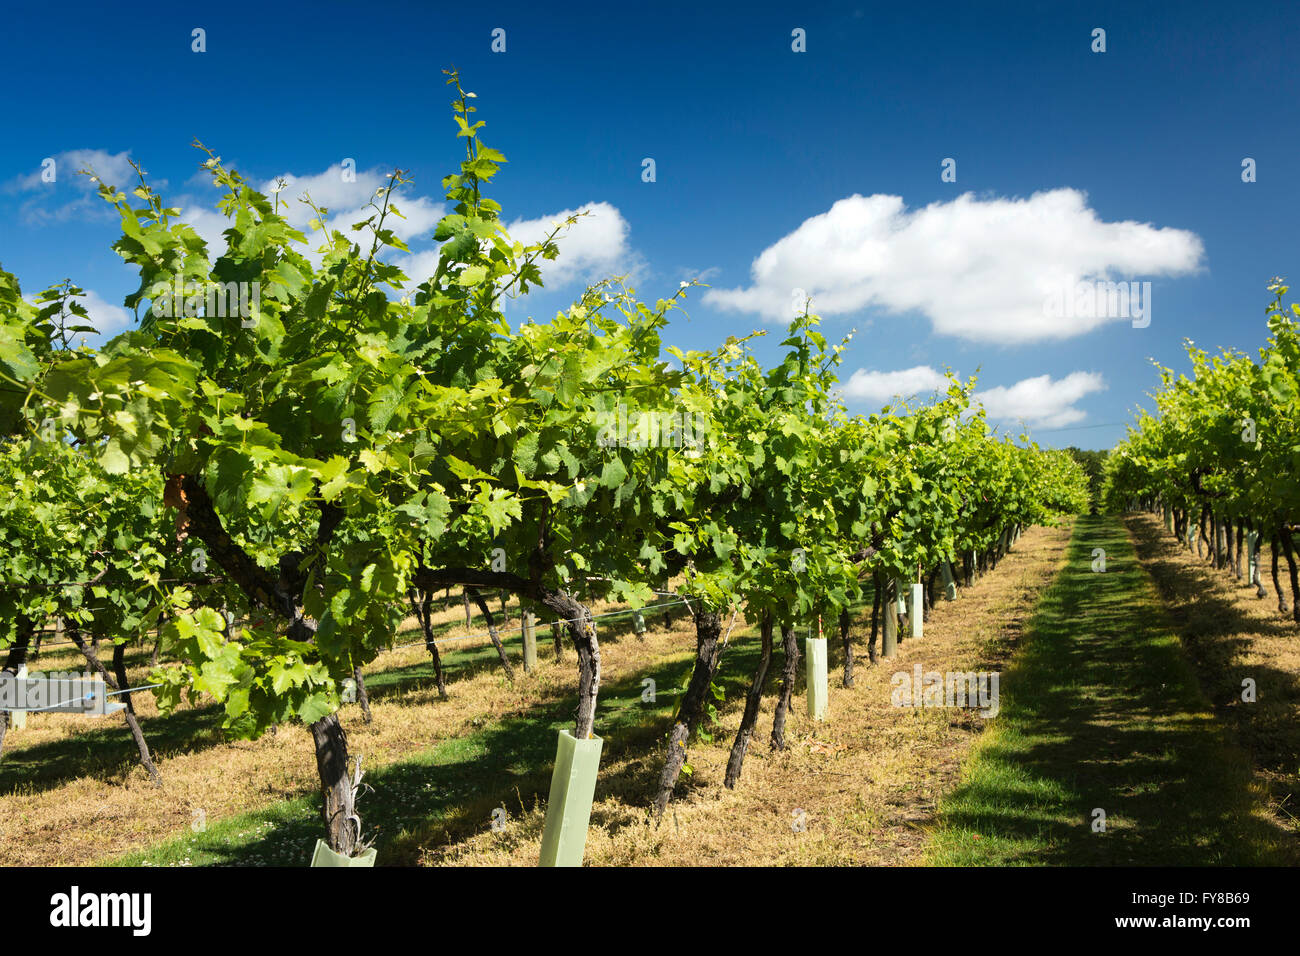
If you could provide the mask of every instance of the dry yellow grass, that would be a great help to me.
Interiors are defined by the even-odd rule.
[[[143,769],[131,758],[111,772],[82,776],[47,787],[21,785],[0,795],[0,865],[84,865],[188,833],[200,810],[209,822],[293,796],[318,785],[309,733],[297,726],[285,727],[254,742],[223,742],[215,732],[207,732],[182,751],[155,747],[155,760],[165,783],[162,791],[153,787]],[[540,704],[577,693],[575,654],[568,648],[563,662],[555,662],[547,628],[539,627],[539,668],[526,678],[516,659],[516,682],[513,686],[495,664],[453,668],[449,674],[449,701],[439,701],[432,682],[385,696],[372,702],[373,724],[365,725],[358,705],[346,705],[341,712],[352,755],[363,754],[366,769],[379,768],[450,737],[467,735],[500,718],[525,714]],[[10,731],[5,742],[6,755],[105,729],[129,741],[129,732],[119,718],[96,719],[70,715],[32,714],[25,730]],[[607,670],[632,666],[632,659],[670,655],[682,647],[687,628],[680,615],[674,630],[652,629],[643,641],[627,640],[604,647]],[[382,654],[366,672],[392,669],[427,662],[427,651],[419,645]],[[80,656],[67,649],[42,655],[33,670],[81,669]],[[158,712],[150,695],[140,694],[136,702],[147,738]],[[452,636],[466,632],[461,609],[434,614],[435,623],[461,619]],[[133,684],[145,683],[147,667],[130,669]],[[488,645],[487,639],[477,638],[463,645]],[[482,624],[476,619],[469,631],[477,634]]]
[[[715,743],[690,748],[694,773],[688,794],[678,797],[660,829],[645,826],[645,809],[661,759],[656,745],[625,747],[603,763],[586,856],[595,865],[853,864],[910,862],[918,853],[937,796],[954,782],[961,758],[980,729],[980,719],[967,712],[895,709],[889,705],[890,675],[920,662],[927,670],[990,670],[1006,657],[1037,596],[1063,560],[1069,530],[1030,528],[1001,566],[951,603],[940,603],[921,642],[904,641],[896,659],[873,668],[860,658],[855,689],[839,688],[837,649],[833,647],[829,722],[813,726],[799,694],[787,730],[788,752],[768,753],[772,700],[766,701],[740,787],[733,793],[720,786],[725,761],[739,718],[740,701],[727,702]],[[308,734],[296,726],[252,742],[223,743],[213,734],[156,756],[166,787],[157,791],[129,760],[113,771],[0,794],[0,864],[86,864],[187,834],[198,810],[210,821],[260,808],[314,788],[317,779]],[[510,684],[493,664],[456,668],[449,674],[451,701],[438,701],[432,683],[391,692],[373,702],[374,724],[365,725],[355,704],[341,711],[353,754],[364,754],[367,769],[379,768],[446,739],[466,736],[502,718],[527,715],[576,693],[576,668],[571,650],[556,664],[546,630],[539,629],[539,670]],[[439,830],[408,837],[400,856],[435,865],[536,865],[544,810],[536,798],[524,797],[502,833],[488,832]],[[606,685],[660,663],[690,659],[694,629],[684,615],[672,627],[652,627],[642,640],[626,637],[602,645]],[[86,733],[89,718],[34,714],[27,729],[9,735],[6,751],[20,750]],[[384,653],[367,671],[394,669],[427,661],[423,646]],[[147,695],[138,702],[147,735],[156,710]],[[794,833],[790,823],[799,809],[806,813],[806,832]],[[46,670],[74,660],[49,657],[39,662]],[[854,626],[861,656],[865,638],[861,622]],[[464,612],[454,607],[437,618],[454,620]],[[146,668],[136,667],[131,680],[143,678]]]
[[[741,701],[729,701],[714,743],[691,746],[689,759],[695,770],[689,792],[675,800],[658,829],[646,825],[646,807],[660,764],[660,752],[639,752],[603,762],[586,850],[588,865],[728,866],[733,865],[898,865],[917,861],[937,798],[955,783],[960,762],[981,728],[981,718],[969,711],[895,708],[890,705],[890,676],[920,663],[925,670],[995,670],[1009,656],[1039,594],[1063,563],[1070,530],[1031,528],[997,570],[961,592],[957,602],[939,604],[921,641],[903,641],[896,657],[872,667],[860,661],[854,689],[839,687],[839,656],[833,653],[828,722],[816,724],[807,717],[801,693],[796,697],[786,732],[787,752],[768,752],[774,700],[767,697],[737,791],[721,786],[729,749],[740,719]],[[545,807],[536,805],[511,808],[515,815],[502,832],[485,831],[448,844],[434,835],[422,851],[421,862],[433,865],[537,865]],[[792,826],[799,810],[804,813],[802,833]],[[677,654],[688,657],[689,643],[677,643]],[[860,621],[854,632],[865,641]]]

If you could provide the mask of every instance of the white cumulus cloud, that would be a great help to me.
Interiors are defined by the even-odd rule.
[[[631,250],[627,240],[630,226],[617,208],[606,202],[596,202],[574,209],[567,209],[532,219],[517,219],[504,224],[510,239],[528,245],[540,241],[570,216],[586,211],[574,224],[561,231],[556,238],[560,253],[555,260],[537,259],[545,289],[554,289],[576,280],[588,281],[625,272],[633,275],[640,267],[640,262]],[[438,251],[430,248],[395,261],[415,286],[434,274],[438,264]]]
[[[947,379],[943,374],[928,366],[917,366],[909,369],[885,372],[857,369],[839,389],[844,398],[861,400],[874,404],[885,404],[895,397],[908,398],[947,388]]]
[[[315,212],[299,198],[309,194],[314,203],[329,210],[327,227],[339,230],[367,248],[361,237],[369,238],[369,232],[353,233],[350,226],[377,214],[367,204],[373,200],[380,204],[375,192],[388,183],[389,174],[376,170],[357,170],[350,181],[344,181],[342,165],[335,165],[318,174],[299,176],[287,173],[264,182],[259,190],[269,195],[283,181],[284,185],[279,194],[284,215],[291,224],[304,230]],[[444,203],[425,196],[415,195],[398,190],[393,193],[391,204],[396,205],[402,217],[390,215],[384,225],[404,241],[430,237],[443,212]]]
[[[132,327],[135,322],[134,315],[123,306],[110,303],[92,290],[87,290],[80,303],[87,309],[91,324],[98,330],[102,338],[106,340]]]
[[[321,232],[310,232],[307,225],[316,213],[301,198],[308,196],[316,206],[327,209],[327,230],[337,230],[368,252],[372,236],[368,229],[354,233],[351,226],[378,214],[367,204],[373,200],[382,205],[375,193],[388,182],[388,174],[377,169],[348,171],[352,174],[345,181],[343,165],[336,164],[319,173],[300,175],[286,172],[254,186],[258,191],[269,196],[278,188],[280,212],[290,224],[307,234],[309,247],[302,252],[315,262],[319,258],[313,251],[322,241]],[[408,243],[430,238],[436,224],[443,215],[444,203],[400,189],[392,193],[391,202],[402,215],[389,215],[384,224],[399,238]],[[227,245],[222,234],[233,223],[215,208],[215,201],[211,194],[184,200],[182,218],[207,242],[210,258],[220,256]]]
[[[619,273],[636,274],[644,265],[628,244],[629,224],[617,208],[606,202],[593,202],[575,209],[566,209],[532,219],[519,218],[504,224],[511,239],[526,244],[537,242],[570,216],[581,213],[574,224],[561,231],[557,239],[560,251],[557,260],[537,262],[546,288],[552,289],[576,280],[588,281]],[[302,251],[314,263],[320,258],[314,250],[320,243],[320,233],[307,230],[315,212],[298,198],[309,194],[314,204],[329,209],[327,228],[339,230],[368,251],[369,231],[353,232],[351,226],[375,214],[367,205],[388,179],[381,170],[355,170],[353,181],[345,181],[340,163],[321,172],[303,175],[288,173],[262,181],[256,188],[268,196],[279,188],[280,209],[288,222],[309,235],[309,249]],[[413,250],[385,256],[409,277],[408,289],[420,284],[435,273],[440,255],[431,240],[434,229],[446,210],[446,204],[405,190],[395,192],[392,200],[405,218],[390,217],[385,224]],[[216,211],[211,196],[185,196],[182,217],[207,242],[211,258],[219,256],[225,249],[224,231],[231,221]]]
[[[98,342],[103,342],[134,326],[135,320],[133,314],[123,306],[110,303],[93,290],[88,289],[74,299],[87,310],[89,322],[85,323],[76,316],[69,316],[67,320],[68,325],[87,324],[94,326],[98,330],[99,336],[85,334],[86,338]],[[33,303],[39,308],[44,307],[47,303]],[[81,338],[80,334],[74,338],[74,344]]]
[[[999,386],[975,393],[974,399],[982,404],[990,418],[1006,421],[1022,421],[1029,425],[1044,428],[1064,427],[1082,421],[1087,413],[1075,405],[1083,398],[1106,388],[1103,377],[1098,373],[1075,371],[1057,380],[1046,374],[1023,380],[1009,386]]]
[[[1083,420],[1087,413],[1076,404],[1086,396],[1106,389],[1105,381],[1099,373],[1076,371],[1056,380],[1047,374],[1022,380],[1008,386],[998,386],[974,392],[973,401],[983,405],[991,421],[1022,422],[1032,427],[1045,428],[1065,427]],[[839,390],[844,398],[878,406],[897,398],[909,398],[947,389],[947,379],[942,372],[926,364],[907,369],[891,371],[856,370]]]
[[[910,211],[898,195],[856,195],[839,201],[763,251],[751,264],[752,282],[748,287],[710,290],[704,300],[724,310],[759,314],[770,321],[787,321],[801,302],[800,293],[812,297],[812,311],[827,317],[873,307],[897,313],[915,310],[927,316],[936,332],[966,339],[1014,344],[1080,335],[1119,316],[1062,314],[1049,303],[1084,280],[1183,275],[1199,268],[1205,250],[1195,232],[1132,221],[1104,222],[1088,205],[1084,192],[1064,187],[1024,198],[976,198],[972,193]]]
[[[507,231],[513,240],[529,244],[539,241],[552,231],[556,224],[579,212],[586,212],[574,224],[561,232],[557,238],[559,256],[554,261],[540,261],[543,280],[548,287],[557,286],[578,278],[587,279],[600,278],[629,264],[630,251],[627,240],[630,227],[618,208],[607,202],[596,202],[574,209],[568,209],[534,219],[518,219],[506,224]]]

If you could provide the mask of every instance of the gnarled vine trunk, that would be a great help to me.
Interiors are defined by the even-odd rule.
[[[724,783],[727,788],[734,789],[740,778],[746,753],[751,742],[761,703],[762,692],[765,685],[772,654],[772,640],[773,626],[770,612],[765,612],[760,623],[761,647],[760,658],[747,697],[741,723],[730,753]]]
[[[478,607],[487,624],[490,638],[498,654],[499,660],[509,679],[513,682],[514,678],[513,668],[504,649],[498,633],[493,615],[486,601],[480,592],[474,588],[467,588],[466,592]]]
[[[354,666],[353,677],[356,693],[356,700],[362,711],[364,722],[369,725],[373,723],[373,717],[366,689],[361,665]]]
[[[773,749],[782,750],[786,748],[784,736],[785,725],[795,685],[797,681],[800,652],[794,627],[783,624],[781,628],[783,656],[784,660],[780,691],[776,707],[770,741]]]
[[[848,608],[843,608],[840,612],[838,621],[844,656],[844,661],[842,686],[851,689],[854,685],[854,653],[851,638],[851,615]]]
[[[411,604],[417,620],[420,624],[425,641],[425,645],[433,664],[437,689],[440,700],[448,700],[444,671],[440,654],[433,633],[431,616],[433,597],[433,591],[425,589],[417,592],[421,596],[418,604],[415,597],[411,597]]]
[[[355,797],[348,765],[349,755],[346,735],[336,713],[331,713],[310,725],[309,729],[313,740],[323,802],[322,813],[326,828],[328,845],[331,850],[345,856],[353,856],[360,842],[360,821],[355,809]]]
[[[32,621],[22,617],[16,623],[16,636],[8,651],[2,672],[14,677],[27,661],[28,650],[35,627]],[[2,755],[5,737],[10,723],[10,712],[0,710],[0,755]]]
[[[1286,614],[1288,610],[1284,592],[1280,584],[1278,559],[1279,555],[1279,542],[1276,532],[1270,539],[1271,563],[1271,575],[1277,597],[1279,613]]]
[[[697,728],[705,707],[721,652],[721,616],[719,612],[700,608],[695,613],[697,652],[691,676],[678,708],[678,712],[668,736],[666,756],[653,804],[653,815],[656,820],[661,818],[670,800],[687,755],[686,744]]]
[[[594,623],[589,610],[575,600],[573,604],[579,609],[575,615],[577,619],[569,622],[568,627],[579,661],[579,700],[575,715],[575,738],[580,739],[590,738],[594,731],[594,720],[601,674],[600,652]]]
[[[93,646],[88,645],[78,628],[66,628],[65,632],[76,645],[86,659],[108,687],[118,691],[129,686],[122,656],[123,644],[116,644],[114,650],[114,668],[117,674],[116,679],[109,675]],[[162,788],[162,779],[152,759],[148,745],[128,694],[122,695],[126,706],[122,713],[136,743],[142,765],[146,770],[155,786]]]
[[[598,638],[590,609],[566,592],[543,585],[535,578],[523,578],[515,574],[459,567],[455,568],[422,568],[412,577],[415,587],[437,589],[451,584],[472,588],[486,587],[503,588],[545,607],[567,626],[577,652],[579,665],[579,701],[575,716],[575,738],[590,739],[594,730],[594,718],[601,676],[601,662]]]
[[[1283,547],[1288,566],[1288,573],[1292,598],[1292,617],[1295,622],[1300,623],[1300,576],[1294,551],[1292,531],[1288,525],[1283,524],[1280,533]]]

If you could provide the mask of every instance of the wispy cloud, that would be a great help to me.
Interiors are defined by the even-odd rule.
[[[110,303],[93,290],[86,290],[80,302],[87,310],[91,324],[97,329],[103,339],[107,340],[132,327],[136,321],[134,315],[123,306]]]
[[[0,186],[0,191],[20,197],[18,215],[25,223],[34,224],[92,218],[115,218],[116,214],[111,205],[102,201],[96,193],[98,184],[78,172],[82,170],[92,171],[99,180],[119,188],[127,188],[136,181],[136,175],[130,164],[130,151],[113,153],[100,149],[73,149],[54,154],[28,172],[14,177]]]

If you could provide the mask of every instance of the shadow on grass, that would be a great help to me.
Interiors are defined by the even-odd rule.
[[[930,856],[933,862],[952,864],[1182,865],[1283,863],[1294,837],[1255,815],[1249,763],[1214,717],[1162,606],[1154,598],[1122,524],[1114,517],[1080,517],[1075,527],[1067,563],[1042,599],[1029,626],[1030,639],[1001,681],[1001,714],[964,773],[963,784],[944,801]],[[1106,573],[1093,572],[1094,548],[1105,549]],[[1098,808],[1105,812],[1106,832],[1093,830]]]
[[[6,749],[0,764],[0,795],[43,792],[79,778],[89,776],[104,779],[124,778],[139,762],[139,754],[129,728],[120,715],[106,718],[80,717],[92,726],[73,735],[26,748]],[[222,713],[216,706],[180,710],[166,718],[141,718],[141,727],[156,760],[219,746],[224,740],[221,729]]]
[[[1263,638],[1278,638],[1295,643],[1300,637],[1293,622],[1276,614],[1276,598],[1267,572],[1266,553],[1261,565],[1268,592],[1259,602],[1266,616],[1252,615],[1224,597],[1220,587],[1225,584],[1254,598],[1255,587],[1234,579],[1227,571],[1214,571],[1207,563],[1188,566],[1183,549],[1158,521],[1145,516],[1131,516],[1127,523],[1140,559],[1169,608],[1169,616],[1191,658],[1201,684],[1220,718],[1226,721],[1254,759],[1275,804],[1300,817],[1300,673],[1246,659],[1254,641]],[[1255,681],[1256,700],[1250,704],[1242,701],[1243,679]]]
[[[139,762],[138,752],[127,725],[119,716],[102,720],[83,718],[89,725],[72,735],[29,747],[8,747],[0,758],[0,795],[45,792],[85,776],[111,780],[123,779]],[[227,743],[221,728],[222,710],[213,704],[179,710],[171,715],[141,718],[142,730],[156,760],[203,751]],[[431,660],[370,673],[364,679],[372,703],[413,690],[432,688],[435,678]],[[500,667],[496,649],[489,643],[465,647],[455,640],[439,644],[448,685]],[[85,663],[79,652],[48,648],[36,663],[42,670],[83,667]],[[631,613],[601,620],[602,639],[615,640],[633,637]],[[503,630],[501,639],[519,675],[522,671],[522,634]],[[126,662],[134,677],[148,664],[152,651],[133,648],[126,654]],[[539,656],[551,651],[549,627],[538,626]],[[408,631],[398,637],[397,644],[422,642],[420,631]],[[434,626],[435,637],[443,636],[460,625],[458,620]],[[575,661],[573,650],[566,646],[566,661]],[[8,738],[12,745],[18,735]]]
[[[468,736],[448,739],[401,761],[366,773],[365,781],[373,788],[358,803],[366,838],[374,841],[381,866],[417,864],[423,847],[454,842],[490,828],[494,808],[504,807],[511,816],[530,810],[547,797],[558,731],[570,725],[578,703],[575,695],[569,695],[502,720]],[[112,861],[121,865],[207,865],[302,866],[308,863],[316,840],[323,833],[318,793],[309,790],[256,811],[211,823],[205,832],[183,837]],[[693,658],[650,665],[602,687],[597,723],[604,741],[602,764],[614,764],[632,753],[641,757],[615,772],[600,774],[596,797],[619,791],[647,802],[658,771],[661,745],[678,698],[689,676]],[[742,697],[759,655],[755,641],[731,644],[719,677],[729,699]],[[654,703],[642,702],[643,678],[654,678],[658,690]]]

